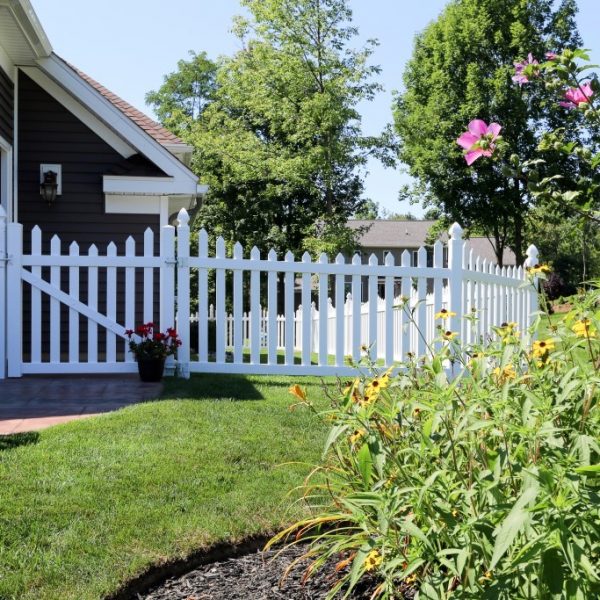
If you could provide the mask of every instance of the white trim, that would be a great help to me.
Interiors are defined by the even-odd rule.
[[[76,100],[37,67],[19,67],[22,71],[90,129],[122,156],[126,158],[136,154],[136,150],[117,135],[101,121],[92,114],[87,107]]]
[[[16,69],[14,64],[2,46],[0,46],[0,66],[14,84],[16,77]]]
[[[169,212],[168,208],[169,204],[169,196],[162,196],[160,199],[160,220],[159,218],[160,227],[164,227],[169,225]]]
[[[51,57],[39,60],[37,64],[80,102],[87,107],[114,130],[118,132],[141,153],[163,171],[174,178],[174,188],[171,193],[183,193],[194,194],[196,189],[197,181],[196,175],[171,153],[162,146],[132,120],[103,96],[53,53]]]
[[[176,194],[181,193],[176,179],[172,177],[139,177],[123,176],[105,175],[103,178],[103,191],[107,194],[146,194],[155,195]],[[187,193],[192,196],[192,191]],[[193,194],[195,196],[195,185]]]
[[[157,215],[161,214],[161,196],[121,195],[113,195],[107,194],[105,197],[105,213],[110,214],[152,214]]]
[[[195,148],[193,146],[186,144],[180,143],[166,144],[166,143],[161,145],[170,152],[174,154],[191,154]]]
[[[13,166],[12,185],[13,195],[11,203],[11,209],[8,213],[12,215],[12,222],[18,222],[18,177],[19,173],[18,156],[18,145],[19,133],[18,129],[19,101],[19,93],[18,76],[15,76],[13,98],[14,104],[13,111],[14,115],[13,134]],[[15,73],[17,74],[19,70],[15,69]]]
[[[13,191],[12,187],[13,181],[13,150],[11,145],[5,139],[0,136],[0,203],[6,211],[8,223],[12,221],[12,199]]]
[[[29,0],[0,0],[0,5],[6,6],[12,13],[31,49],[36,59],[37,58],[48,56],[52,53],[52,49],[51,45],[35,11]]]

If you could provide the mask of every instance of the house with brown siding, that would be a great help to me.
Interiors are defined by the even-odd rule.
[[[31,230],[37,225],[42,231],[42,253],[48,253],[52,236],[60,237],[62,255],[68,253],[71,243],[76,242],[84,255],[93,243],[100,255],[106,255],[109,242],[114,242],[119,255],[124,252],[126,239],[133,238],[138,249],[143,248],[144,232],[150,227],[154,233],[154,246],[158,252],[161,226],[168,225],[181,208],[192,210],[205,190],[189,167],[192,148],[143,113],[55,54],[29,0],[0,0],[0,202],[8,222],[23,225],[23,252],[31,251]],[[27,356],[31,330],[31,290],[23,285],[23,354]],[[49,337],[49,300],[45,296],[41,303],[43,351],[45,356]],[[61,309],[61,358],[67,354],[68,328],[68,310],[64,305]],[[117,322],[123,322],[123,272],[118,272]],[[99,311],[105,311],[106,274],[102,271],[99,277]],[[136,296],[136,322],[142,317],[142,298],[140,292]],[[67,269],[61,269],[61,289],[68,289]],[[55,188],[51,201],[43,190],[48,182]],[[85,327],[80,337],[80,346],[86,347]],[[87,282],[83,274],[79,285],[83,291]],[[156,280],[153,294],[159,293]]]
[[[188,167],[192,148],[145,115],[55,54],[28,0],[0,0],[0,146],[1,152],[0,199],[10,221],[23,223],[26,246],[30,229],[37,224],[46,233],[59,235],[64,245],[75,241],[85,247],[93,242],[101,247],[111,241],[121,245],[129,234],[139,239],[147,227],[158,228],[182,207],[192,208],[202,190],[195,175]],[[47,170],[57,174],[58,194],[49,204],[40,194],[40,185]]]

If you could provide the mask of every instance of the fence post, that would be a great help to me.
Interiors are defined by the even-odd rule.
[[[450,330],[462,336],[463,308],[463,300],[462,296],[463,280],[463,257],[464,241],[462,237],[463,230],[458,223],[454,223],[449,230],[450,238],[448,242],[448,267],[450,271],[449,288],[450,295],[448,309],[457,315],[450,318]]]
[[[535,319],[534,315],[539,309],[539,304],[538,291],[539,281],[537,277],[533,279],[532,284],[528,289],[527,299],[526,303],[527,309],[527,319],[528,327],[532,325]],[[539,264],[539,255],[537,247],[534,245],[530,245],[527,249],[526,254],[527,258],[525,262],[525,269],[534,267]],[[527,270],[525,274],[527,278]]]
[[[178,350],[178,362],[180,375],[187,380],[190,376],[190,280],[189,258],[190,254],[190,238],[189,215],[183,207],[178,213],[177,224],[177,328],[182,344]]]
[[[7,255],[6,251],[7,221],[7,215],[4,207],[0,205],[0,379],[6,378],[6,353],[7,347],[6,322],[7,300],[8,302],[6,279],[6,266]]]
[[[160,270],[160,330],[164,332],[166,328],[175,326],[175,269],[176,265],[175,252],[175,227],[168,225],[161,228],[160,241],[160,255],[162,260],[162,264]],[[174,370],[174,361],[173,357],[169,357],[166,363],[167,373],[172,374]]]
[[[23,244],[23,228],[21,224],[11,222],[7,227],[7,259],[6,280],[7,290],[10,290],[10,295],[6,294],[6,339],[11,343],[7,343],[7,377],[22,377],[22,280],[21,276]]]

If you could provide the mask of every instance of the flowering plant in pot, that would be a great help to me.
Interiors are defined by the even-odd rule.
[[[168,356],[175,355],[178,347],[182,344],[175,328],[167,328],[165,333],[154,331],[154,322],[138,325],[135,330],[128,329],[124,332],[128,337],[130,350],[133,354],[138,364],[138,371],[142,381],[158,382],[163,376],[165,361]],[[138,339],[134,339],[134,335],[138,336]]]

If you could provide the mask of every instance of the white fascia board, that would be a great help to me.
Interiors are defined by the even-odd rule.
[[[0,44],[0,67],[7,75],[11,80],[14,83],[16,79],[16,71],[15,66],[10,58],[2,46]]]
[[[192,154],[194,147],[190,145],[186,144],[163,144],[163,147],[169,151],[174,154]]]
[[[30,1],[28,0],[4,0],[3,3],[10,7],[35,54],[37,58],[50,56],[53,50],[48,38]]]
[[[127,158],[137,153],[134,147],[128,144],[111,129],[95,116],[83,105],[74,98],[38,67],[19,67],[23,72],[56,100],[124,158]]]
[[[182,194],[175,178],[169,177],[143,177],[123,176],[105,175],[103,178],[103,192],[106,194],[136,194],[159,195],[177,195]],[[196,189],[194,185],[194,190],[186,195],[196,195]]]
[[[41,67],[45,71],[71,94],[114,130],[119,132],[125,140],[163,171],[173,178],[177,188],[173,193],[194,193],[197,182],[197,176],[165,148],[156,141],[132,120],[110,102],[54,54],[48,58],[41,59],[37,62]]]
[[[117,195],[106,194],[105,197],[105,212],[108,214],[146,214],[161,215],[161,196]]]

